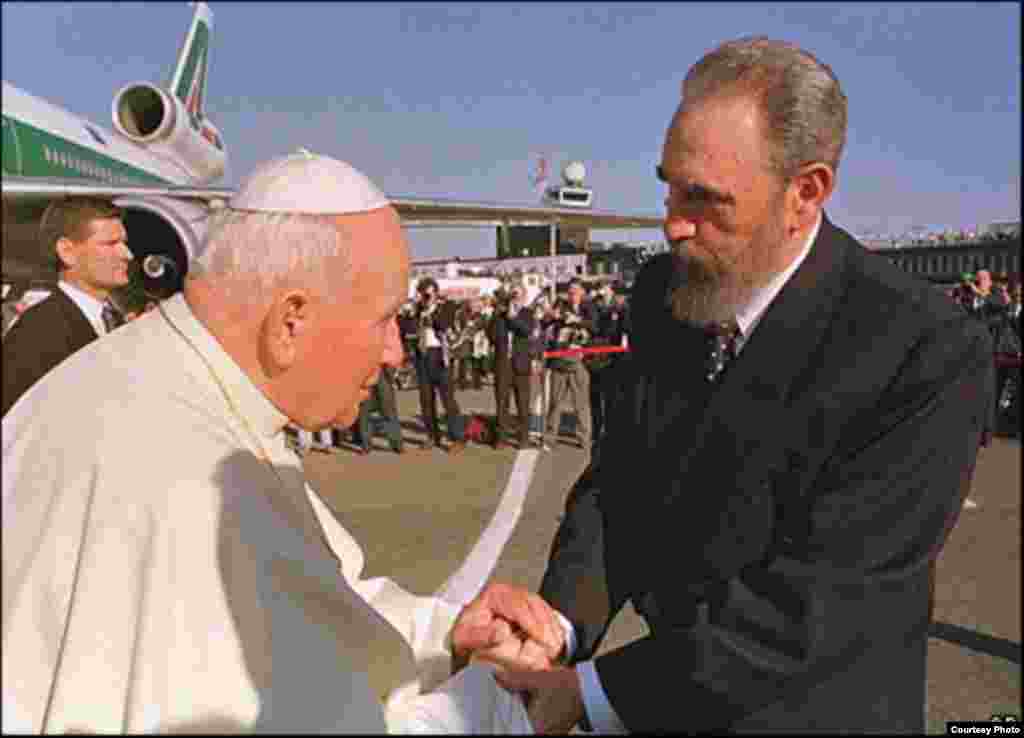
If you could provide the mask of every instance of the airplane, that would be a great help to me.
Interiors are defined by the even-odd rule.
[[[213,16],[206,2],[197,4],[170,80],[164,88],[144,81],[127,84],[115,93],[112,104],[113,132],[3,81],[2,144],[3,282],[52,284],[56,281],[55,266],[39,249],[38,226],[47,205],[58,198],[79,195],[109,198],[122,208],[130,242],[147,294],[161,299],[182,288],[189,261],[202,237],[209,211],[227,204],[233,188],[213,185],[224,173],[228,155],[221,133],[205,113]],[[505,238],[511,225],[549,225],[554,242],[555,227],[659,228],[664,220],[660,216],[623,214],[572,207],[508,204],[388,195],[406,227],[498,227]]]

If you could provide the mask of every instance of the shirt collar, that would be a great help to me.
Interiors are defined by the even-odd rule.
[[[99,335],[105,335],[107,331],[102,319],[103,302],[80,288],[64,280],[58,280],[58,288],[76,304]]]
[[[777,275],[760,290],[756,292],[751,302],[737,314],[736,319],[744,340],[748,339],[771,303],[807,257],[818,234],[822,223],[822,216],[819,212],[817,220],[801,251],[789,266]]]
[[[289,421],[287,417],[279,411],[245,373],[193,313],[181,292],[160,303],[163,310],[172,323],[193,343],[212,368],[216,377],[228,392],[235,407],[244,419],[261,438],[271,439],[278,435]]]

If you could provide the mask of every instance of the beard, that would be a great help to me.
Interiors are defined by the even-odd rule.
[[[693,256],[684,240],[671,243],[675,269],[666,302],[676,320],[693,327],[703,329],[713,325],[734,320],[741,311],[751,304],[757,292],[767,285],[781,270],[774,265],[778,263],[778,255],[785,244],[785,230],[781,219],[764,225],[746,244],[729,244],[730,259],[723,258],[724,249],[718,253],[716,258]]]

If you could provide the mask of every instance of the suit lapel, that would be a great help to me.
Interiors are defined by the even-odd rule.
[[[788,421],[785,412],[790,394],[803,372],[814,368],[815,356],[833,318],[842,284],[845,247],[826,218],[806,259],[767,310],[741,353],[727,368],[698,422],[690,427],[670,423],[656,443],[658,463],[664,463],[666,479],[645,523],[667,529],[648,539],[685,541],[680,557],[711,576],[728,576],[733,563],[755,559],[771,538],[774,513],[774,479],[784,468],[787,449],[806,447],[806,428]],[[684,511],[667,509],[677,504],[687,505]]]
[[[834,237],[835,230],[826,217],[807,257],[765,312],[759,324],[740,354],[728,367],[696,427],[690,455],[690,469],[735,456],[738,462],[748,458],[752,452],[773,440],[781,440],[780,414],[784,409],[793,383],[802,371],[810,367],[813,356],[831,322],[841,284],[841,268],[845,254],[840,240]]]
[[[76,350],[99,337],[95,329],[79,307],[65,294],[63,290],[57,287],[53,296],[61,307],[67,327],[69,338],[73,346],[72,350]]]

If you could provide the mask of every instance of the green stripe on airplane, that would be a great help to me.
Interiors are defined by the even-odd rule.
[[[10,175],[32,177],[55,177],[107,182],[114,184],[174,184],[171,181],[93,149],[73,142],[9,116],[3,116],[3,172]]]
[[[209,41],[209,29],[204,21],[198,20],[195,35],[189,51],[184,70],[174,94],[183,102],[187,99],[194,78],[197,73],[197,66],[205,54]]]

